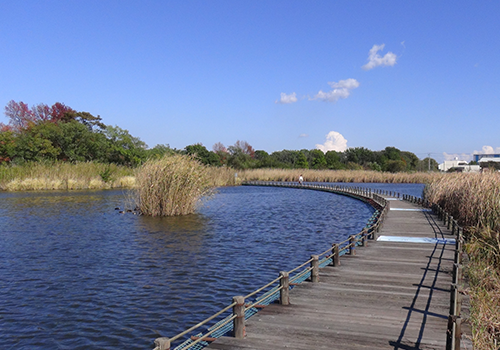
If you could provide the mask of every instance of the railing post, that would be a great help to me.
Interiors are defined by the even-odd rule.
[[[333,244],[332,247],[332,265],[335,266],[340,266],[340,262],[339,245],[337,244]]]
[[[355,235],[351,235],[349,239],[349,255],[355,255],[356,253],[355,249],[356,245],[356,239]]]
[[[154,340],[155,348],[152,350],[170,350],[170,338],[166,337],[159,337],[161,338],[157,338]]]
[[[461,231],[464,229],[462,229],[459,227],[458,226],[457,232],[455,249],[455,262],[459,264],[461,263],[461,259],[462,259],[461,255],[462,249],[462,236]]]
[[[243,296],[233,296],[233,302],[237,304],[233,308],[233,315],[236,316],[233,321],[233,336],[238,339],[243,339],[245,336],[245,305],[244,301],[245,301]]]
[[[452,283],[451,285],[450,298],[450,315],[457,315],[457,311],[458,293],[458,287],[456,284]]]
[[[457,263],[454,263],[453,266],[453,283],[457,285],[459,285],[460,282],[462,277],[462,265]]]
[[[455,318],[454,341],[454,346],[455,344],[454,350],[460,350],[461,334],[461,318],[460,316],[456,316]]]
[[[281,290],[280,288],[280,296],[279,303],[282,305],[289,305],[289,273],[281,270],[280,274],[281,278],[280,283]]]
[[[451,223],[453,220],[453,216],[450,215],[448,218],[447,229],[451,229]]]
[[[367,228],[362,229],[361,246],[366,247],[368,246],[367,237]]]
[[[457,316],[453,315],[449,315],[448,318],[447,332],[446,343],[446,350],[455,350],[455,323]]]
[[[313,255],[310,257],[314,260],[311,261],[311,269],[312,267],[311,274],[311,282],[315,283],[319,282],[319,256],[317,255]]]

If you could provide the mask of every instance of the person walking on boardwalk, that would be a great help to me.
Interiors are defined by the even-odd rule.
[[[299,177],[299,181],[298,179],[300,185],[304,184],[303,183],[303,178],[301,174]]]

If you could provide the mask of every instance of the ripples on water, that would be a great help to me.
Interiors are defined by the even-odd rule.
[[[25,193],[0,193],[0,344],[3,349],[153,349],[153,339],[159,336],[172,336],[207,317],[231,302],[232,296],[247,293],[277,277],[279,271],[291,269],[308,259],[310,255],[326,250],[331,244],[359,231],[371,215],[372,207],[348,197],[306,190],[260,187],[224,187],[194,215],[170,218],[152,218],[118,214],[114,207],[124,205],[126,195],[120,191]],[[420,194],[422,186],[409,188],[403,193]]]

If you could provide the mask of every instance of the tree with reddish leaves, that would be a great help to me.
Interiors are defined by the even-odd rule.
[[[218,142],[214,144],[212,148],[214,152],[219,154],[220,153],[227,153],[227,149],[226,148],[221,142]]]
[[[28,106],[28,105],[22,102],[18,103],[12,100],[5,106],[5,115],[10,119],[9,124],[15,131],[19,131],[27,128],[30,124],[36,122],[36,117],[32,110]]]
[[[100,115],[96,117],[87,112],[78,112],[67,106],[62,103],[58,102],[51,106],[44,104],[40,104],[36,105],[31,108],[26,104],[22,102],[16,102],[12,100],[7,105],[5,108],[5,114],[9,119],[9,125],[13,131],[18,132],[25,130],[31,125],[42,122],[63,123],[67,123],[72,121],[76,121],[86,126],[91,130],[95,127],[102,129],[106,127],[101,121]]]
[[[255,151],[253,147],[246,141],[242,141],[238,140],[234,145],[229,147],[229,152],[233,154],[240,152],[244,154],[248,155],[252,158],[255,158]]]

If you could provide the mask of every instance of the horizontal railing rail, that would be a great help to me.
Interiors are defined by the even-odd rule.
[[[289,305],[289,290],[308,279],[313,283],[319,282],[319,268],[327,266],[340,266],[340,256],[347,255],[355,255],[357,246],[367,246],[369,240],[375,240],[389,209],[389,202],[382,195],[393,196],[399,199],[402,198],[400,194],[392,191],[374,190],[369,188],[322,184],[303,184],[287,182],[273,182],[251,181],[243,183],[243,185],[281,187],[307,189],[325,191],[348,196],[364,201],[374,207],[375,211],[364,228],[359,233],[349,236],[346,240],[334,244],[328,249],[317,255],[312,255],[310,259],[289,271],[280,272],[279,277],[246,295],[233,297],[232,303],[206,319],[171,338],[163,337],[155,339],[155,350],[176,350],[187,349],[196,350],[201,349],[221,336],[230,333],[236,338],[243,338],[245,334],[245,321],[259,310],[276,301],[282,305]],[[196,335],[189,338],[172,349],[172,344],[188,334],[206,325],[211,321],[233,309],[230,313],[221,320]],[[258,296],[251,302],[246,305],[245,300]]]

